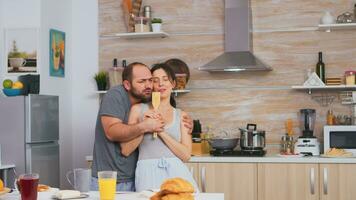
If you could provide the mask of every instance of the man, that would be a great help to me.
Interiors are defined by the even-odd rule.
[[[151,72],[147,66],[141,63],[135,62],[127,66],[122,73],[123,85],[116,86],[109,90],[103,97],[97,119],[95,134],[95,139],[93,156],[92,179],[92,190],[98,190],[97,171],[117,171],[117,190],[124,191],[134,191],[134,177],[138,154],[137,151],[125,158],[121,153],[121,149],[119,143],[129,141],[147,132],[158,132],[163,131],[165,125],[162,119],[145,118],[142,122],[132,125],[127,125],[130,109],[133,104],[150,101],[153,85]],[[192,128],[192,123],[190,117],[186,122],[187,128]]]

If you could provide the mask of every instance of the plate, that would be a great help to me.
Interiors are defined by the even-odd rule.
[[[354,158],[354,156],[353,155],[339,156],[329,155],[321,154],[320,157],[329,158]]]
[[[298,158],[306,156],[302,154],[296,154],[288,155],[282,154],[278,154],[279,157],[290,158]]]
[[[9,188],[5,187],[3,191],[0,191],[0,195],[3,195],[10,192],[12,190]]]
[[[88,194],[82,193],[81,192],[80,196],[68,198],[60,198],[62,199],[57,198],[54,194],[52,197],[54,199],[64,200],[75,199],[87,198],[90,196]]]

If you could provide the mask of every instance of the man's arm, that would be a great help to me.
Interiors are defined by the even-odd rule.
[[[139,135],[139,136],[129,141],[120,143],[121,150],[121,154],[127,157],[128,156],[133,152],[134,152],[137,147],[139,146],[143,139],[143,135]],[[136,105],[135,105],[131,107],[128,123],[130,125],[137,124],[139,123],[141,107]]]
[[[139,136],[144,134],[146,132],[158,132],[163,131],[164,123],[162,120],[158,119],[147,118],[143,120],[143,121],[136,124],[124,124],[123,121],[117,118],[109,116],[101,116],[101,120],[104,131],[107,138],[111,141],[122,142],[126,142],[131,140]]]

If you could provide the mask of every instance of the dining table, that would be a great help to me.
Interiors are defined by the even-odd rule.
[[[150,196],[154,194],[147,191],[143,191],[145,192],[116,192],[115,196],[115,200],[149,200]],[[222,193],[197,193],[193,194],[195,200],[224,200],[224,194]],[[38,196],[37,200],[44,200],[55,199],[54,197],[58,189],[52,187],[49,191],[45,192],[38,192]],[[17,200],[21,199],[18,191],[13,191],[10,193],[4,194],[0,196],[0,200]],[[76,198],[74,199],[100,200],[100,196],[98,191],[91,191],[87,193],[84,194],[82,198]]]

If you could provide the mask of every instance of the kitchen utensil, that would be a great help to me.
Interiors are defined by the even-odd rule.
[[[67,180],[74,189],[79,191],[83,193],[89,192],[90,188],[91,178],[91,169],[77,168],[79,169],[75,169],[72,171],[67,172],[66,176]],[[71,180],[70,176],[73,176],[74,184]]]
[[[321,23],[324,24],[333,24],[335,22],[334,18],[329,11],[325,11],[323,17],[321,19]]]
[[[337,23],[352,23],[354,19],[353,16],[354,15],[349,12],[346,12],[342,14],[337,17]]]
[[[152,92],[152,105],[155,111],[157,111],[158,108],[160,104],[160,92]],[[157,138],[157,132],[154,132],[153,134],[153,138]]]
[[[134,21],[133,17],[134,17],[132,14],[132,4],[131,0],[122,0],[122,5],[124,13],[124,16],[125,22],[127,29],[128,32],[133,32],[134,30]]]
[[[314,127],[316,116],[316,111],[313,109],[301,109],[299,113],[300,113],[300,122],[301,128],[303,135],[299,137],[295,145],[294,149],[296,154],[316,155],[320,155],[320,149],[319,147],[320,145],[317,139],[313,134]]]
[[[316,116],[316,113],[314,109],[301,109],[300,112],[300,121],[301,129],[303,133],[303,137],[309,138],[307,137],[313,137],[313,133]]]
[[[282,136],[281,141],[281,146],[280,153],[284,155],[293,155],[294,153],[294,140],[293,136],[291,136],[287,134],[287,135]]]
[[[212,148],[216,150],[232,150],[237,146],[239,139],[240,138],[234,137],[229,138],[227,137],[215,137],[213,138],[207,139]]]
[[[293,134],[293,123],[292,119],[288,119],[286,122],[286,126],[287,134],[288,136],[292,136]]]
[[[265,145],[265,131],[261,130],[257,130],[257,125],[255,124],[247,124],[247,128],[240,128],[240,134],[241,132],[240,141],[241,139],[240,143],[241,149],[245,151],[261,151],[264,149]],[[252,126],[252,130],[251,128]]]

